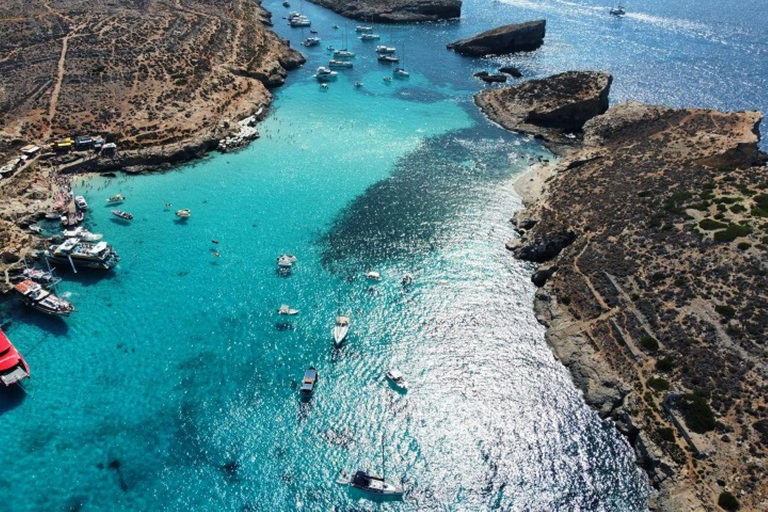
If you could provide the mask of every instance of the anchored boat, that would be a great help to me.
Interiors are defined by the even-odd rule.
[[[6,388],[30,376],[30,370],[25,360],[3,332],[4,331],[0,330],[0,381]]]
[[[399,486],[387,482],[381,477],[375,475],[369,474],[364,471],[357,471],[353,476],[349,477],[346,473],[342,471],[341,476],[336,482],[341,485],[347,485],[351,487],[370,494],[393,497],[402,497],[405,491]]]
[[[353,63],[348,61],[331,59],[329,62],[329,68],[353,68]]]
[[[104,270],[109,270],[115,267],[119,261],[119,257],[110,244],[102,241],[95,244],[82,241],[77,238],[70,238],[60,245],[54,245],[44,252],[45,257],[53,264],[70,264],[75,271],[76,267],[92,268]]]
[[[73,230],[65,230],[63,233],[64,236],[68,238],[78,238],[84,241],[89,242],[97,242],[103,238],[103,234],[94,234],[87,230],[82,227],[78,227]]]
[[[111,204],[115,204],[123,202],[126,198],[121,194],[114,194],[116,195],[110,197],[107,199],[107,203]]]
[[[298,310],[290,308],[288,305],[284,304],[279,307],[277,311],[278,315],[294,316],[298,314],[299,312]]]
[[[408,384],[403,374],[399,370],[393,369],[386,372],[386,377],[392,384],[401,389],[407,390]]]
[[[127,212],[122,211],[118,210],[112,210],[112,214],[122,219],[127,220],[129,221],[133,219],[133,215]]]
[[[88,205],[84,197],[85,196],[75,196],[74,201],[76,206],[81,210],[86,210],[88,207]]]
[[[369,41],[378,40],[382,37],[378,34],[368,33],[363,33],[359,38],[363,41]]]
[[[25,280],[15,285],[14,290],[22,297],[22,301],[28,306],[46,314],[60,316],[69,316],[74,310],[74,306],[68,301],[43,288],[41,284],[35,282],[29,279]]]
[[[313,393],[319,377],[319,374],[316,369],[312,366],[305,372],[300,391],[301,395],[306,398],[311,397]]]
[[[192,215],[189,209],[180,209],[182,210],[177,210],[175,213],[176,216],[181,218],[184,219],[188,218]]]
[[[334,339],[335,345],[338,347],[343,343],[348,333],[350,325],[350,318],[347,316],[343,316],[339,315],[341,316],[337,316],[335,325],[332,332]]]

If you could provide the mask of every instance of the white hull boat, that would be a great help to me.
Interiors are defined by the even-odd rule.
[[[336,318],[336,322],[332,332],[334,339],[335,345],[339,346],[343,343],[347,336],[349,330],[350,324],[350,318],[346,316],[339,316]]]

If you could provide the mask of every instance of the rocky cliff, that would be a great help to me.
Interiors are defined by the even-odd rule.
[[[456,19],[461,15],[461,0],[309,0],[312,2],[332,10],[342,15],[350,18],[368,22],[385,23],[428,22]]]
[[[446,46],[458,53],[471,56],[501,55],[511,53],[525,51],[532,51],[542,46],[545,35],[546,20],[540,20],[525,23],[505,25],[482,33],[470,38],[457,41]]]
[[[568,366],[586,401],[627,435],[658,493],[650,505],[655,510],[715,510],[719,501],[734,497],[745,510],[764,509],[768,503],[768,409],[765,405],[768,352],[764,343],[768,328],[768,296],[764,277],[768,274],[768,168],[758,146],[760,113],[668,108],[628,102],[611,108],[583,124],[583,141],[566,151],[540,198],[514,217],[521,237],[508,244],[518,257],[540,262],[535,309],[556,355]],[[510,94],[504,113],[532,109],[540,98]],[[486,111],[501,124],[498,108]],[[514,129],[527,130],[527,123],[517,123]]]

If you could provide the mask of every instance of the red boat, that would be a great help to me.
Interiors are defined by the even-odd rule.
[[[21,355],[8,339],[4,333],[0,329],[0,381],[6,388],[30,376],[29,367]]]

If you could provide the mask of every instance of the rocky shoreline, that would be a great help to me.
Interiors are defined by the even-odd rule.
[[[310,0],[311,2],[331,10],[345,17],[371,23],[405,23],[430,22],[459,19],[461,13],[462,0],[360,0],[356,1],[346,0]]]
[[[610,74],[572,72],[507,88],[481,92],[475,101],[491,120],[507,128],[544,138],[562,157],[559,162],[538,166],[515,184],[526,205],[513,219],[520,236],[506,246],[519,258],[540,264],[532,279],[539,286],[534,305],[537,318],[547,328],[546,337],[556,356],[567,366],[589,405],[626,435],[655,490],[650,505],[652,510],[718,510],[718,503],[736,499],[743,509],[756,510],[768,505],[766,450],[768,443],[768,412],[762,404],[766,389],[766,352],[759,341],[765,333],[766,298],[762,286],[768,242],[766,156],[759,151],[758,113],[669,108],[632,103],[607,108]]]

